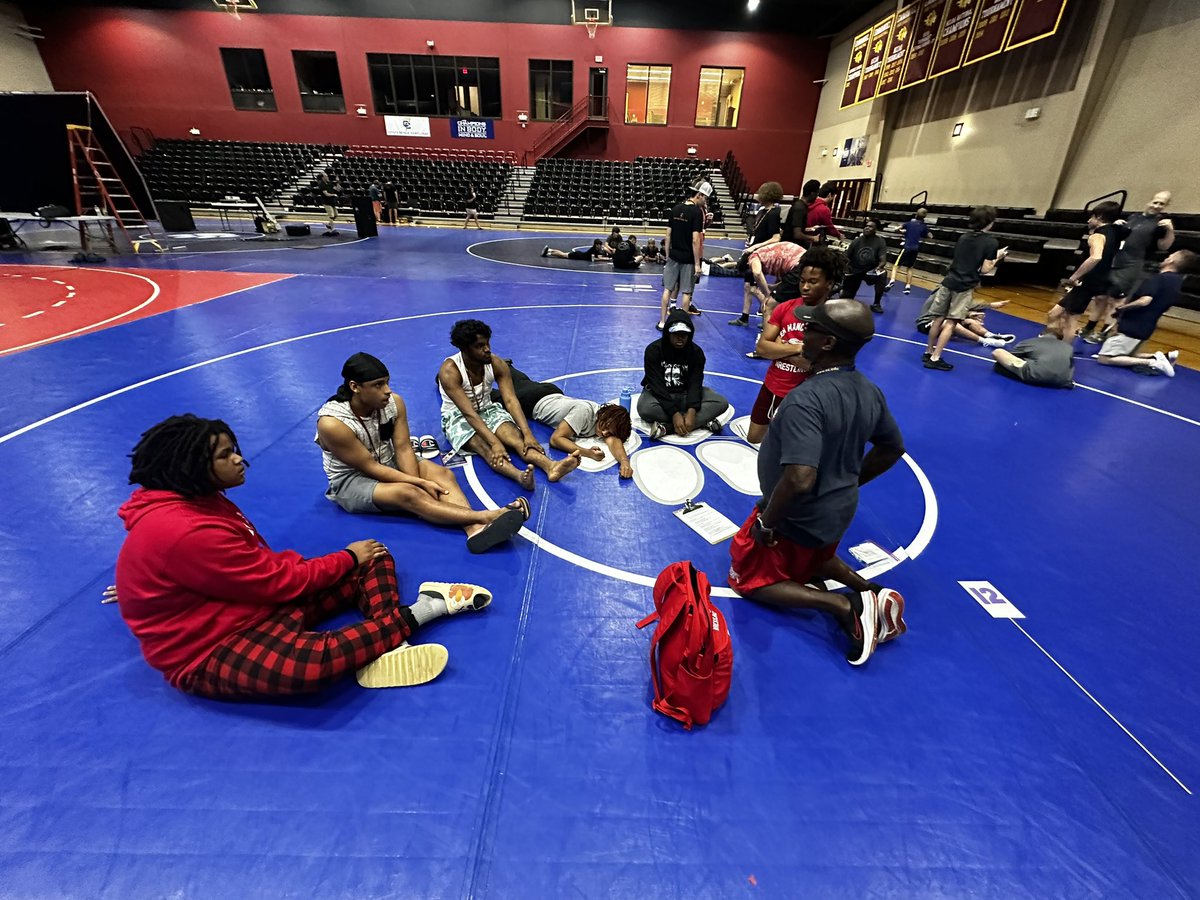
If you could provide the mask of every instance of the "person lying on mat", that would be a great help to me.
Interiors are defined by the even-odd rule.
[[[604,260],[609,256],[609,252],[602,239],[596,239],[590,248],[583,250],[560,251],[547,245],[542,249],[541,257],[567,259],[592,262]]]
[[[407,513],[437,525],[461,527],[467,535],[467,548],[474,553],[484,552],[516,534],[529,516],[529,502],[522,497],[499,510],[473,510],[451,471],[431,461],[418,458],[412,447],[404,400],[390,390],[388,369],[381,361],[367,353],[355,353],[342,366],[343,383],[317,412],[317,428],[314,440],[322,450],[322,463],[329,483],[326,496],[349,513]]]
[[[459,352],[445,359],[438,372],[437,381],[442,400],[441,419],[444,432],[454,452],[466,451],[477,454],[496,472],[516,481],[527,490],[534,491],[534,467],[540,468],[551,482],[558,482],[580,464],[580,455],[577,451],[558,461],[552,460],[530,431],[528,422],[515,395],[507,362],[492,354],[490,346],[491,328],[482,321],[470,319],[455,322],[449,338]],[[528,465],[522,470],[514,465],[508,455],[512,450]],[[496,403],[492,398],[493,387],[498,388],[501,401]]]
[[[308,559],[293,551],[274,552],[239,508],[224,493],[244,483],[247,465],[229,425],[189,414],[170,417],[144,432],[133,451],[129,483],[140,485],[118,511],[128,532],[117,559],[115,595],[123,619],[139,642],[143,656],[174,687],[186,693],[222,700],[264,699],[316,692],[353,673],[364,687],[409,686],[433,680],[449,659],[446,648],[437,644],[410,645],[405,643],[418,628],[441,616],[485,608],[493,597],[477,585],[422,583],[412,606],[401,603],[394,561],[387,547],[373,539],[354,541],[344,549]],[[332,631],[312,631],[321,622],[356,608],[365,619]]]
[[[624,444],[631,436],[632,428],[629,412],[618,404],[598,404],[594,401],[566,396],[557,385],[547,382],[536,382],[512,364],[512,360],[505,360],[509,367],[514,392],[525,417],[555,428],[549,442],[551,447],[567,453],[579,453],[597,461],[604,460],[604,452],[600,447],[582,448],[575,443],[577,438],[597,437],[603,440],[618,464],[620,477],[632,478],[632,469]],[[499,390],[493,390],[491,394],[493,402],[503,402]]]
[[[693,342],[694,330],[690,314],[677,308],[668,315],[662,335],[647,346],[644,353],[644,377],[641,383],[645,389],[639,396],[637,407],[638,414],[650,427],[649,436],[656,440],[668,433],[668,428],[678,435],[683,436],[698,428],[705,428],[715,434],[723,428],[717,418],[729,408],[728,400],[703,384],[706,357],[701,348]]]

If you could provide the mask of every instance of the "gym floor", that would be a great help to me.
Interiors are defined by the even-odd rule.
[[[540,259],[545,243],[568,250],[592,237],[405,228],[309,251],[256,249],[111,259],[105,268],[58,267],[53,256],[6,257],[0,267],[1,489],[6,501],[0,675],[9,699],[0,715],[2,897],[735,897],[1193,897],[1200,880],[1196,791],[1200,783],[1200,624],[1189,595],[1197,527],[1200,374],[1182,368],[1175,379],[1141,377],[1078,358],[1075,391],[1033,389],[994,374],[982,350],[954,342],[951,373],[925,371],[913,320],[926,290],[890,294],[859,367],[882,387],[905,434],[910,457],[868,487],[842,550],[868,541],[889,552],[882,580],[905,594],[909,632],[854,670],[833,625],[819,617],[768,610],[729,595],[727,543],[710,546],[616,469],[574,473],[556,486],[539,479],[523,537],[483,556],[469,556],[461,533],[402,518],[349,516],[325,499],[314,413],[337,386],[342,360],[361,349],[383,358],[408,406],[412,433],[440,436],[434,376],[457,318],[481,318],[493,327],[493,351],[576,395],[605,401],[639,381],[643,347],[655,338],[660,278]],[[220,704],[178,694],[144,663],[115,606],[99,604],[124,535],[114,510],[129,495],[127,453],[148,425],[185,410],[229,421],[253,467],[233,497],[273,546],[315,555],[373,536],[396,551],[403,590],[428,579],[478,582],[497,595],[486,612],[436,622],[417,637],[446,644],[452,661],[436,682],[412,690],[364,691],[351,682],[316,698],[280,704]],[[652,607],[649,585],[663,566],[685,558],[709,574],[736,649],[732,693],[710,725],[689,733],[648,708],[648,634],[633,627]],[[708,382],[747,415],[766,363],[745,358],[756,332],[725,325],[741,303],[741,280],[707,278],[697,291],[697,341],[708,355]],[[742,444],[730,431],[680,452],[696,457],[694,495],[740,523],[754,500],[707,463],[704,445]],[[519,490],[480,464],[455,471],[476,502],[502,505]],[[1034,323],[991,312],[991,329],[1032,336]]]

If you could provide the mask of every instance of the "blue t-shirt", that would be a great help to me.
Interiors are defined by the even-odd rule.
[[[904,250],[915,250],[919,248],[920,242],[930,234],[930,229],[923,220],[919,220],[914,218],[906,222],[901,226],[904,233]]]
[[[818,469],[814,490],[795,499],[775,530],[788,539],[803,546],[822,547],[840,540],[852,521],[858,502],[858,483],[866,442],[899,448],[904,446],[901,434],[881,390],[862,374],[852,368],[813,374],[787,395],[775,416],[759,451],[758,470],[764,507],[787,465],[804,465]]]
[[[1120,312],[1117,326],[1119,333],[1140,340],[1146,340],[1151,337],[1161,316],[1178,301],[1183,279],[1181,273],[1157,273],[1145,281],[1134,291],[1130,291],[1129,298],[1134,301],[1146,296],[1153,297],[1148,305]]]

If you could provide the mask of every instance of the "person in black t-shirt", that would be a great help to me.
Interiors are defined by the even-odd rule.
[[[856,354],[875,335],[873,317],[864,305],[850,299],[836,299],[814,306],[796,305],[792,315],[805,325],[799,353],[809,362],[807,379],[787,394],[771,423],[758,455],[758,474],[763,494],[732,542],[729,584],[741,597],[784,609],[813,609],[833,616],[850,640],[848,660],[853,666],[865,663],[877,645],[904,633],[903,598],[895,591],[865,580],[835,554],[856,512],[860,487],[888,470],[904,455],[904,440],[880,389],[855,369]],[[836,593],[810,585],[818,579],[833,579],[850,588],[848,593]]]
[[[1093,206],[1088,222],[1090,232],[1087,237],[1088,256],[1077,268],[1065,284],[1069,289],[1049,312],[1047,324],[1061,327],[1065,342],[1070,343],[1074,340],[1078,326],[1078,320],[1095,297],[1104,295],[1108,291],[1111,266],[1120,244],[1119,229],[1113,224],[1120,213],[1120,205],[1111,200]]]
[[[1117,306],[1117,334],[1106,339],[1095,359],[1103,365],[1125,367],[1142,374],[1161,374],[1173,376],[1178,350],[1148,354],[1139,352],[1143,343],[1152,336],[1161,316],[1178,301],[1184,275],[1200,271],[1200,256],[1188,250],[1180,250],[1168,256],[1161,266],[1159,272],[1130,292],[1128,299]]]
[[[868,218],[861,234],[852,241],[846,252],[850,267],[842,286],[841,298],[854,298],[860,286],[864,280],[874,288],[874,301],[871,307],[872,312],[883,313],[881,302],[885,289],[885,272],[887,249],[886,242],[877,232],[883,227],[879,218]]]
[[[465,196],[465,216],[463,228],[465,229],[473,219],[476,229],[482,230],[482,226],[479,219],[478,212],[479,198],[473,183],[468,183],[467,190]]]
[[[602,239],[595,239],[592,246],[585,250],[573,250],[564,252],[547,246],[544,247],[541,256],[545,258],[569,259],[578,261],[595,262],[608,256]]]
[[[1152,250],[1163,253],[1168,252],[1176,239],[1172,221],[1163,214],[1171,199],[1170,191],[1157,192],[1142,212],[1132,214],[1126,221],[1117,220],[1122,244],[1113,260],[1109,278],[1109,286],[1105,296],[1095,299],[1088,310],[1088,320],[1080,334],[1087,343],[1101,343],[1112,331],[1114,309],[1118,301],[1124,298],[1141,283],[1146,274],[1147,257]],[[1099,324],[1104,323],[1104,331],[1100,331]]]
[[[338,205],[340,198],[340,185],[332,181],[326,173],[322,172],[318,176],[316,189],[326,212],[327,221],[324,236],[337,236],[338,232],[335,226],[338,216]]]
[[[680,295],[680,309],[698,316],[699,311],[692,308],[692,294],[701,269],[707,198],[712,194],[712,185],[701,181],[688,199],[675,206],[668,215],[668,228],[664,242],[668,259],[664,266],[660,318],[656,327],[661,331],[664,326],[670,301]]]
[[[643,257],[639,252],[635,235],[629,235],[618,242],[612,254],[612,262],[614,269],[635,270],[640,267]]]
[[[642,253],[644,261],[654,263],[661,263],[665,262],[665,254],[662,247],[658,244],[654,238],[648,238]]]
[[[815,236],[806,230],[809,207],[817,198],[821,185],[819,180],[813,179],[808,181],[803,185],[800,197],[795,200],[781,222],[781,239],[807,247],[815,242]]]
[[[398,224],[399,190],[395,183],[390,178],[383,183],[384,207],[384,217],[383,221],[388,224]]]

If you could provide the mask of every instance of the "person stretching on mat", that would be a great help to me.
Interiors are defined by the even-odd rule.
[[[733,540],[728,583],[739,595],[759,603],[787,609],[813,609],[832,615],[849,639],[848,661],[853,665],[865,664],[877,644],[904,633],[903,598],[895,591],[864,580],[835,554],[857,510],[859,487],[890,469],[904,454],[903,438],[880,389],[855,369],[856,354],[874,335],[873,316],[866,306],[851,299],[833,299],[817,306],[796,306],[793,315],[805,325],[800,351],[809,364],[808,378],[787,396],[772,422],[758,456],[758,473],[763,495]],[[815,579],[833,579],[850,588],[848,593],[835,593],[810,585]],[[863,454],[867,442],[874,446]]]
[[[437,381],[442,400],[441,419],[443,430],[454,452],[466,450],[482,457],[494,471],[516,481],[528,491],[534,491],[534,466],[543,471],[550,482],[558,482],[580,464],[578,451],[558,461],[552,460],[530,431],[527,420],[515,395],[507,362],[492,354],[490,346],[491,328],[482,321],[470,319],[455,322],[449,340],[460,351],[444,361],[438,372]],[[524,470],[515,467],[508,456],[511,449],[528,465]],[[495,403],[490,395],[494,385],[499,389],[502,403]]]
[[[341,368],[343,383],[318,411],[315,441],[322,449],[322,463],[330,485],[325,496],[350,513],[407,513],[434,524],[461,527],[466,532],[469,551],[481,553],[514,536],[529,516],[529,503],[523,496],[499,510],[473,510],[451,471],[428,460],[418,458],[412,447],[404,400],[390,390],[388,369],[381,361],[367,353],[355,353]]]
[[[595,239],[592,246],[586,250],[573,250],[565,252],[546,246],[542,249],[541,257],[593,262],[607,258],[608,254],[603,241],[599,239]]]
[[[631,436],[632,428],[629,411],[616,404],[598,404],[594,401],[566,396],[558,386],[552,383],[535,382],[512,364],[512,360],[504,360],[509,366],[514,392],[527,419],[533,419],[554,429],[550,441],[550,447],[569,453],[577,452],[596,461],[604,461],[604,452],[600,447],[582,448],[575,443],[578,437],[596,437],[604,441],[619,466],[620,477],[627,478],[632,477],[632,470],[624,444]],[[494,402],[502,402],[499,390],[493,390],[491,395]]]
[[[799,289],[801,297],[782,302],[775,306],[757,341],[756,352],[759,357],[772,360],[752,409],[746,440],[755,446],[761,443],[775,414],[785,397],[807,377],[808,361],[799,352],[805,326],[793,313],[798,305],[815,306],[825,302],[846,274],[848,262],[845,254],[826,245],[817,245],[804,253],[798,264],[800,271]]]
[[[122,617],[139,642],[144,658],[177,690],[223,701],[264,699],[316,692],[353,673],[364,687],[410,686],[434,679],[446,665],[449,652],[439,644],[408,645],[406,641],[418,628],[441,616],[485,608],[493,597],[482,587],[429,582],[421,585],[412,606],[401,604],[394,561],[387,547],[373,539],[353,541],[345,549],[308,559],[293,551],[274,552],[245,515],[224,493],[244,483],[246,466],[233,431],[223,422],[187,414],[168,418],[144,432],[133,451],[129,483],[140,485],[118,511],[128,532],[117,559],[115,594]],[[313,631],[320,622],[356,608],[365,620],[331,631]]]

